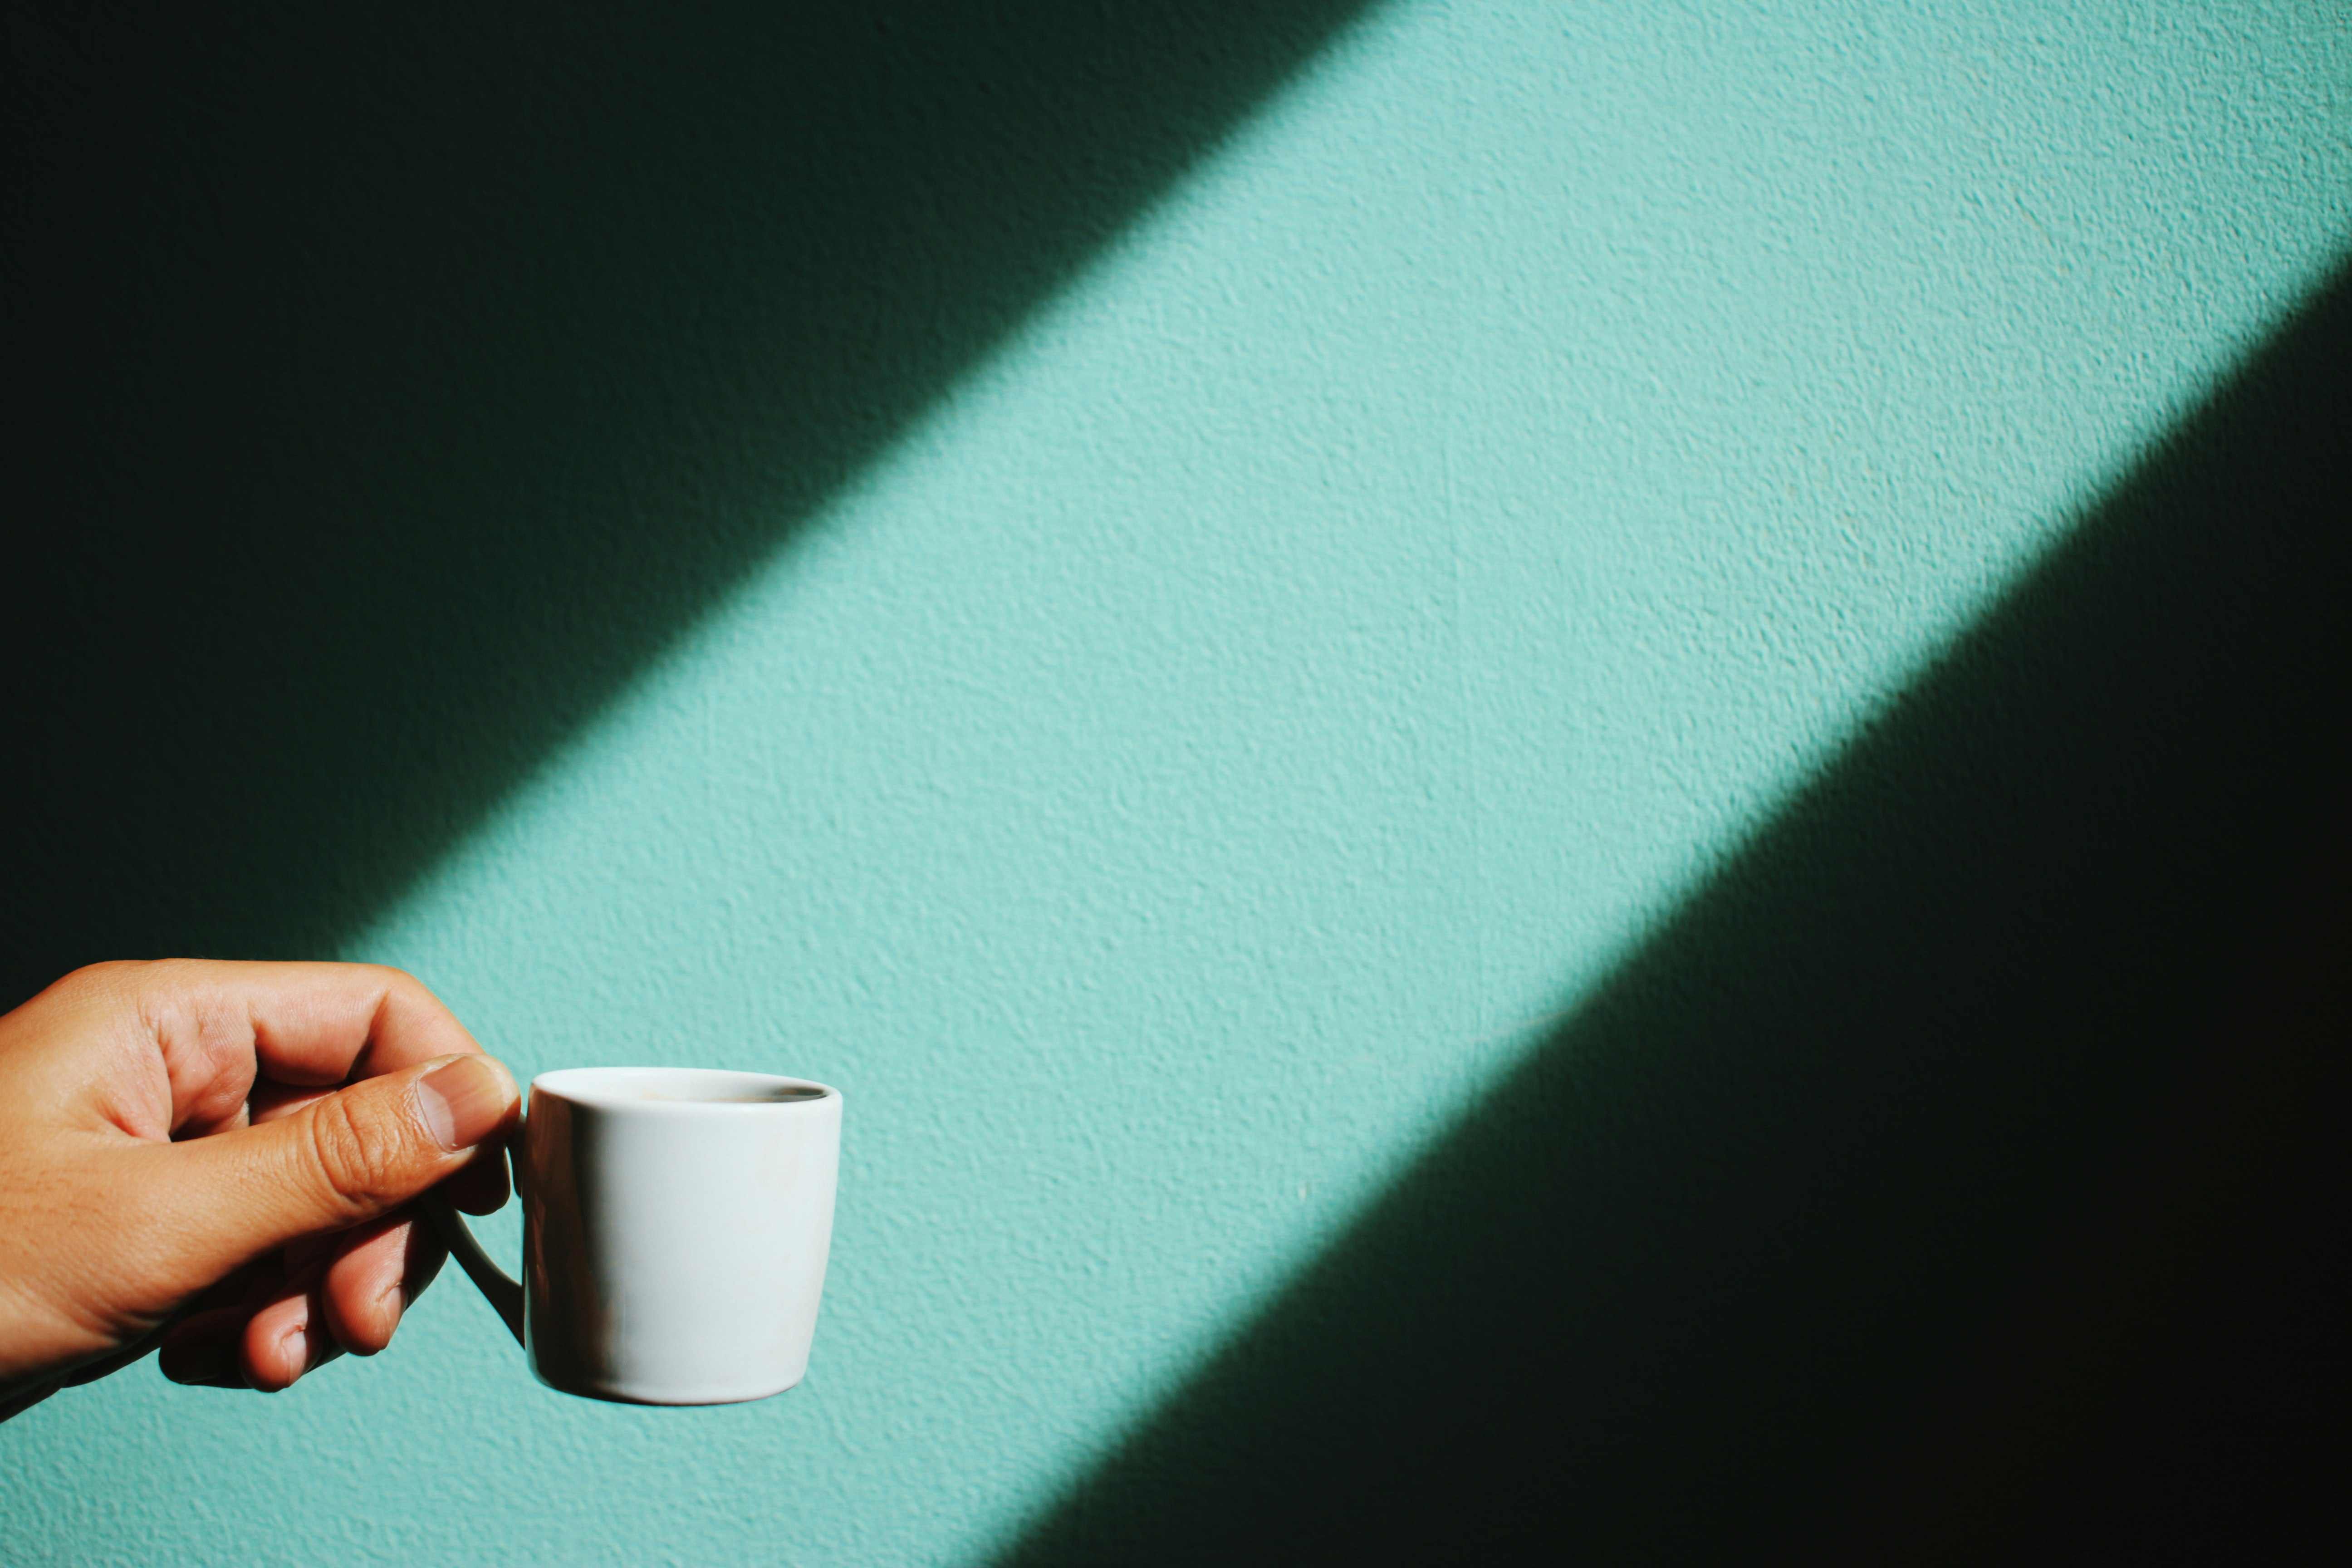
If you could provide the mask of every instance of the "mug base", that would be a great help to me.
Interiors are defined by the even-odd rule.
[[[536,1380],[559,1393],[604,1402],[648,1406],[684,1407],[718,1405],[756,1402],[791,1390],[803,1380],[797,1377],[779,1384],[740,1384],[682,1386],[610,1384],[563,1384],[541,1376]]]

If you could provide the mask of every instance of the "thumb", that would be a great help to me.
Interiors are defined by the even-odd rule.
[[[179,1235],[197,1256],[187,1259],[204,1274],[225,1273],[253,1258],[306,1236],[348,1228],[400,1205],[469,1163],[513,1121],[520,1102],[513,1079],[500,1062],[484,1054],[444,1057],[352,1085],[267,1123],[191,1141],[172,1148]]]

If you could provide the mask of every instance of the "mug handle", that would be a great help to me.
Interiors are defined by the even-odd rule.
[[[527,1344],[525,1328],[524,1289],[520,1282],[507,1275],[488,1255],[460,1215],[436,1188],[425,1192],[417,1202],[451,1255],[478,1287],[520,1344]],[[516,1200],[523,1201],[520,1179],[513,1182]],[[519,1179],[518,1168],[511,1173]]]

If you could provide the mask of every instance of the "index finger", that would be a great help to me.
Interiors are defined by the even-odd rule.
[[[443,1055],[478,1053],[481,1048],[453,1014],[415,978],[397,969],[370,964],[172,960],[102,966],[70,977],[110,994],[116,1007],[128,1002],[169,1080],[171,1129],[205,1131],[235,1124],[258,1076],[287,1085],[326,1087],[406,1068]]]
[[[414,976],[394,967],[359,963],[173,961],[148,989],[159,1005],[151,1017],[178,1006],[206,1019],[218,1017],[235,1035],[240,1023],[248,1045],[261,1075],[281,1083],[324,1087],[392,1071],[449,1054],[479,1052],[479,1046],[447,1007]]]

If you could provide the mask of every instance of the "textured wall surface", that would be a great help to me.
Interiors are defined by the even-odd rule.
[[[404,965],[520,1072],[596,1063],[709,1064],[792,1071],[847,1096],[842,1212],[810,1381],[776,1400],[710,1412],[645,1411],[538,1389],[452,1270],[380,1360],[339,1363],[286,1396],[165,1386],[148,1368],[68,1393],[0,1429],[7,1560],[27,1563],[1238,1562],[1288,1539],[1290,1561],[1362,1511],[1355,1480],[1317,1466],[1383,1402],[1365,1392],[1546,1331],[1435,1296],[1391,1324],[1348,1327],[1351,1305],[1507,1255],[1443,1261],[1444,1206],[1398,1207],[1486,1179],[1451,1153],[1500,1097],[1579,1094],[1623,1113],[1508,1135],[1648,1150],[1662,1168],[1696,1158],[1715,1085],[1790,1128],[1880,1122],[1878,1142],[1824,1136],[1817,1166],[1748,1150],[1788,1216],[1853,1186],[1911,1194],[1943,1249],[1877,1276],[1792,1263],[1750,1360],[1880,1394],[1827,1394],[1765,1446],[1825,1456],[1780,1496],[1827,1509],[1846,1452],[1919,1441],[1879,1357],[1848,1364],[1874,1322],[1959,1332],[1922,1302],[2037,1266],[2015,1230],[2027,1198],[1969,1205],[1917,1164],[2032,1173],[2058,1187],[2056,1150],[2142,1144],[2137,1109],[2080,1129],[2071,1037],[1995,1054],[1972,1114],[1994,1142],[1942,1142],[1921,1110],[1970,1070],[1859,1082],[1879,1057],[1831,1056],[1782,1079],[1719,1073],[1759,978],[1795,1056],[1849,1025],[1895,1057],[1994,969],[1927,979],[1862,1024],[1816,942],[2003,928],[2053,905],[2095,927],[2147,899],[2110,878],[2124,748],[2002,752],[2008,713],[2036,735],[2095,730],[2175,679],[2163,633],[2074,709],[2037,709],[2114,639],[2037,628],[2142,570],[2147,488],[2208,498],[2166,540],[2302,527],[2306,492],[2229,513],[2221,473],[2274,478],[2310,458],[2294,421],[2341,395],[2294,333],[2341,346],[2331,280],[2352,236],[2352,44],[2329,5],[1236,5],[1098,37],[1056,11],[739,38],[614,15],[607,42],[508,35],[163,39],[141,60],[25,22],[16,58],[31,79],[175,84],[120,145],[80,141],[56,87],[26,179],[59,214],[104,171],[121,195],[31,261],[135,325],[25,326],[58,382],[19,503],[161,565],[121,593],[167,606],[118,636],[99,543],[45,545],[41,644],[19,698],[54,766],[18,863],[12,1000],[58,966],[114,952],[332,951]],[[1511,1427],[1477,1483],[1549,1498],[1620,1439],[1628,1450],[1717,1454],[1704,1415],[1577,1436],[1574,1397],[1551,1408],[1561,1457],[1517,1424],[1507,1362],[1487,1408],[1452,1405],[1395,1426],[1362,1471],[1392,1492]],[[1573,1258],[1486,1280],[1569,1299],[1629,1280],[1647,1321],[1727,1288],[1683,1276],[1640,1162],[1544,1169],[1623,1206],[1527,1223],[1588,1226],[1612,1279],[1575,1277]],[[1999,898],[1969,882],[1975,852],[1937,848],[1938,813],[2082,795]],[[2293,623],[2246,689],[2149,720],[2147,733],[2234,709],[2333,645],[2245,588],[2240,622],[2165,611],[2179,638]],[[1526,1064],[1568,1061],[1596,1007],[1622,1078],[1570,1091]],[[190,776],[124,782],[118,689]],[[1692,1474],[1654,1519],[1748,1519],[1756,1502]],[[1600,1561],[1628,1554],[1604,1500],[1542,1513]],[[1971,647],[2022,674],[1970,709],[1948,674]],[[1787,884],[1771,856],[1908,868]],[[349,110],[354,58],[420,61]],[[2305,763],[2283,752],[2263,773],[2288,824]],[[2217,784],[2181,847],[2244,802]]]

